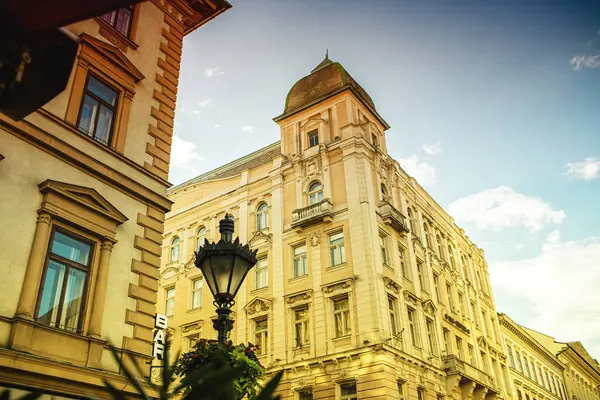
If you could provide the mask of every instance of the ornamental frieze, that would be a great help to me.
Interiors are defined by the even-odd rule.
[[[396,282],[390,278],[388,277],[383,277],[383,279],[384,285],[387,290],[391,291],[396,294],[400,294],[401,286]]]
[[[248,315],[253,315],[257,313],[266,312],[268,312],[271,308],[271,301],[264,299],[259,298],[255,298],[255,299],[249,302],[245,307],[245,309]]]
[[[286,299],[287,304],[293,304],[297,302],[309,301],[312,297],[312,291],[308,291],[294,295],[291,296]]]
[[[351,280],[347,280],[342,282],[332,284],[324,287],[323,290],[326,293],[332,293],[334,292],[346,290],[351,288]]]

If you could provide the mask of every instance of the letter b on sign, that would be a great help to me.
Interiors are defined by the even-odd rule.
[[[155,316],[155,328],[160,329],[166,329],[167,327],[168,320],[166,316],[165,315],[159,314],[157,313]]]

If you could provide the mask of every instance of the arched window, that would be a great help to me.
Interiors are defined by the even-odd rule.
[[[176,237],[172,240],[171,244],[170,253],[170,262],[175,262],[179,260],[180,237]]]
[[[381,196],[383,201],[384,201],[388,200],[388,196],[386,187],[382,182],[381,187]]]
[[[310,185],[308,194],[309,196],[309,205],[315,204],[323,200],[323,188],[321,183],[319,182],[315,182]]]
[[[425,222],[423,225],[423,229],[425,234],[425,238],[424,239],[425,243],[424,243],[426,247],[432,248],[432,244],[430,236],[429,227],[428,229],[428,224],[425,220]]]
[[[204,245],[206,237],[206,228],[201,226],[197,233],[197,249]]]
[[[443,256],[443,246],[440,235],[438,234],[436,235],[436,239],[438,250],[438,254],[441,259]]]
[[[257,210],[256,225],[257,230],[260,231],[266,228],[268,228],[268,206],[266,203],[262,203],[258,208]]]
[[[453,251],[452,247],[449,244],[448,247],[448,255],[451,266],[454,271],[456,268],[456,266]]]

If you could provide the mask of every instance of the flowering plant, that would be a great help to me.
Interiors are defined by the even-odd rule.
[[[241,373],[234,381],[234,398],[241,399],[246,396],[251,399],[256,396],[260,378],[264,375],[265,370],[258,360],[255,353],[256,347],[250,343],[235,345],[230,341],[224,344],[214,340],[199,339],[190,351],[183,353],[177,362],[175,369],[175,375],[183,378],[195,370],[207,364],[214,364],[216,360],[224,360],[227,366],[237,368]]]

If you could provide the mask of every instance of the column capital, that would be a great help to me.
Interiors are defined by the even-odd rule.
[[[112,241],[108,240],[104,240],[101,245],[101,251],[106,250],[110,252],[112,251],[114,243]]]
[[[45,211],[39,211],[38,214],[37,223],[44,223],[50,226],[52,218],[51,214]]]

